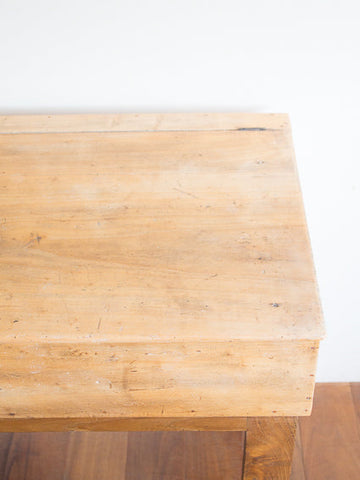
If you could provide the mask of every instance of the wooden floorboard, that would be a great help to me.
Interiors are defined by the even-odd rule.
[[[73,432],[69,433],[0,433],[0,480],[75,480],[203,480],[241,480],[245,434],[241,432],[133,432],[129,433],[91,432]]]
[[[103,432],[68,432],[64,433],[0,433],[0,480],[7,480],[186,480],[241,480],[242,456],[244,448],[244,434],[240,432]],[[301,417],[297,435],[293,463],[292,480],[356,480],[360,478],[360,383],[343,383],[339,384],[317,384],[312,417]]]
[[[216,480],[242,480],[242,463],[245,435],[241,432],[158,432],[152,433],[130,432],[128,436],[128,450],[125,480]]]
[[[339,384],[317,384],[314,399],[313,416],[301,418],[299,426],[301,441],[303,461],[305,469],[305,480],[318,480],[322,479],[337,480],[356,480],[360,478],[360,452],[359,417],[357,413],[360,407],[358,386],[347,383]],[[302,480],[301,473],[294,469],[293,480]]]
[[[360,431],[360,382],[358,383],[352,383],[350,384],[352,396],[352,398],[355,410],[358,418],[357,425]]]

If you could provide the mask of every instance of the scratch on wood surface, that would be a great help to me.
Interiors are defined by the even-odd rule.
[[[187,192],[178,188],[174,187],[173,189],[183,194],[190,196],[190,197],[198,199],[198,198],[200,198],[195,195],[189,192]]]
[[[242,127],[235,130],[240,131],[261,131],[272,130],[262,127]]]

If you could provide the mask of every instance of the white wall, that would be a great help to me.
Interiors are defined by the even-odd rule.
[[[238,0],[57,0],[3,0],[0,5],[0,113],[114,112],[201,111],[242,111],[287,112],[291,114],[300,174],[329,338],[322,344],[318,381],[360,381],[360,213],[360,94],[359,48],[360,44],[360,12],[357,0],[271,0],[244,1]]]

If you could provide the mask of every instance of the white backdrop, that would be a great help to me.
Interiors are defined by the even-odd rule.
[[[360,145],[360,9],[358,0],[258,0],[254,2],[238,0],[60,0],[3,0],[0,4],[0,114],[15,113],[105,112],[234,111],[290,112],[299,170],[328,334],[321,348],[318,381],[360,381]]]

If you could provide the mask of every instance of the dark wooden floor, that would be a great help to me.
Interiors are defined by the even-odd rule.
[[[240,432],[214,432],[94,433],[73,432],[69,433],[0,433],[0,480],[192,480],[241,480],[244,445],[244,434]],[[317,384],[313,414],[300,420],[293,466],[292,480],[360,480],[360,384]]]
[[[315,393],[312,417],[301,417],[298,430],[297,443],[294,455],[292,480],[360,480],[360,383],[343,383],[339,384],[317,384]]]

